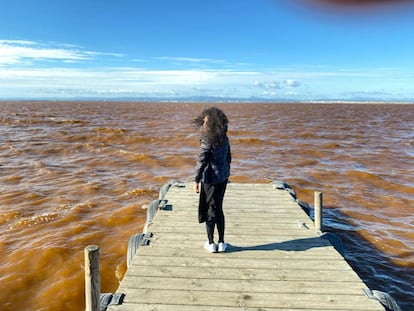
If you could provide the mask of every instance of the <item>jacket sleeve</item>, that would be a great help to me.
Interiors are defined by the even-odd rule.
[[[196,166],[195,173],[194,181],[198,183],[200,182],[202,178],[203,172],[205,168],[209,162],[209,158],[211,153],[210,150],[211,149],[209,144],[203,139],[200,142],[199,154],[198,154]]]

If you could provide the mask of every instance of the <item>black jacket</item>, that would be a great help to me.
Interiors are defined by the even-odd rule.
[[[231,152],[229,140],[226,136],[222,144],[217,147],[213,147],[204,137],[200,141],[200,146],[197,161],[194,181],[198,183],[201,181],[206,184],[215,184],[220,183],[227,179],[230,175]]]

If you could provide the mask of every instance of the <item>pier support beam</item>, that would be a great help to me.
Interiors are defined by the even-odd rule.
[[[96,245],[90,245],[84,248],[85,262],[85,303],[86,301],[85,311],[100,311],[100,282],[99,259],[99,247]]]
[[[322,192],[316,191],[314,193],[314,219],[315,229],[318,233],[318,231],[322,232],[323,230],[323,220],[322,216],[323,212],[323,196]]]

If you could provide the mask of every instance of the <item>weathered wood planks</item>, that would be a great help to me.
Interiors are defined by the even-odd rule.
[[[140,246],[117,291],[125,294],[124,304],[117,306],[109,306],[107,310],[132,311],[165,311],[214,310],[223,311],[244,310],[293,310],[297,311],[314,310],[385,310],[377,300],[368,299],[363,292],[364,284],[343,258],[326,239],[320,238],[315,231],[313,223],[286,191],[273,189],[271,184],[241,184],[229,183],[224,202],[224,208],[226,219],[226,240],[230,245],[227,253],[209,253],[202,247],[206,239],[205,227],[197,222],[197,211],[198,197],[192,190],[191,184],[170,189],[165,198],[168,202],[166,209],[158,212],[148,230],[153,233],[149,246]]]

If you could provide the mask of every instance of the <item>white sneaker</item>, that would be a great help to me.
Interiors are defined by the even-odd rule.
[[[228,245],[226,245],[228,244],[224,242],[220,242],[218,246],[218,252],[225,252],[226,250]]]
[[[208,240],[206,243],[205,241],[204,247],[208,252],[213,253],[217,252],[217,244],[213,243],[209,244]]]

